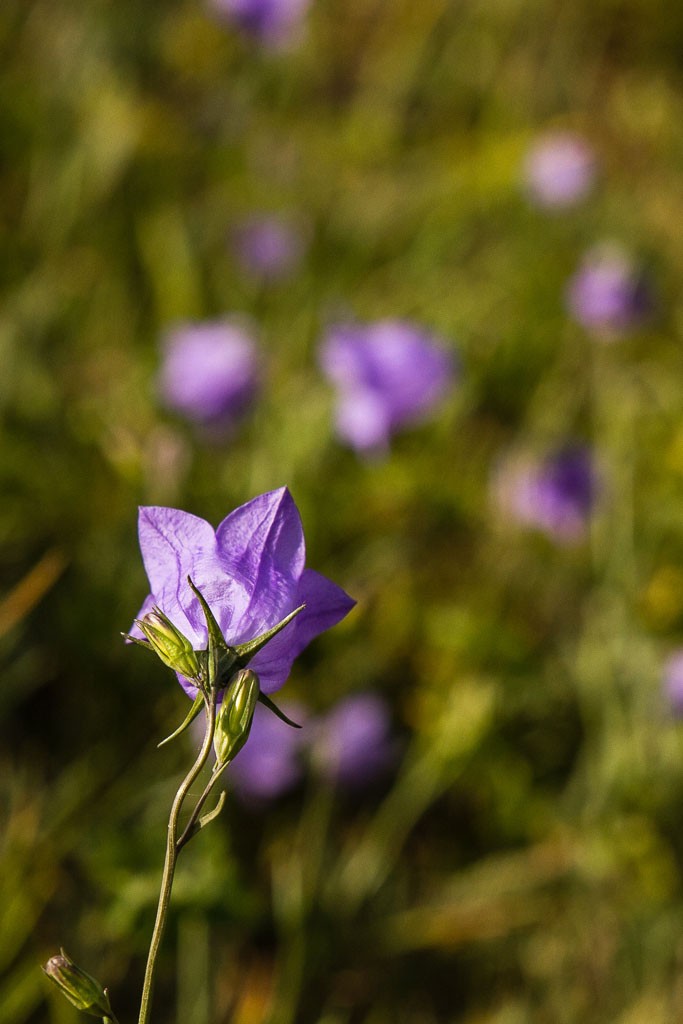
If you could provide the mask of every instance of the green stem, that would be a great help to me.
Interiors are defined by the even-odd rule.
[[[216,710],[216,691],[212,690],[211,695],[206,698],[206,731],[202,747],[193,765],[177,791],[169,817],[165,859],[156,918],[148,955],[142,994],[138,1024],[148,1024],[150,1016],[152,994],[156,964],[168,913],[177,858],[179,851],[177,839],[179,816],[186,796],[206,763],[212,747],[215,728]]]
[[[194,835],[194,827],[198,817],[205,803],[217,781],[220,779],[222,772],[226,765],[222,764],[219,770],[215,767],[189,819],[183,832],[176,843],[176,853],[178,853]]]

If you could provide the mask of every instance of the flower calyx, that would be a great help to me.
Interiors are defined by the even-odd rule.
[[[189,639],[183,635],[160,608],[156,606],[140,619],[134,620],[145,639],[125,634],[126,639],[155,652],[163,663],[196,685],[198,691],[190,711],[177,729],[157,745],[161,747],[184,732],[199,713],[207,700],[215,699],[225,690],[221,703],[221,715],[233,696],[233,715],[237,715],[237,704],[247,700],[245,679],[250,680],[248,704],[260,702],[288,725],[299,729],[260,689],[257,676],[251,671],[244,677],[249,662],[306,607],[302,603],[273,627],[250,641],[234,645],[228,644],[208,603],[189,575],[186,581],[200,603],[207,627],[207,648],[195,651]],[[253,708],[241,728],[245,738],[238,747],[229,746],[231,760],[246,741],[253,713]],[[237,718],[232,718],[229,731],[237,728]],[[242,680],[238,688],[236,680]]]

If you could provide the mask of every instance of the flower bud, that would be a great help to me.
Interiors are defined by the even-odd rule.
[[[62,949],[59,955],[53,956],[42,969],[49,979],[59,988],[62,993],[75,1007],[95,1017],[108,1018],[113,1016],[107,991],[100,984],[97,980],[76,965]]]
[[[241,669],[233,675],[227,687],[220,707],[217,714],[214,738],[214,747],[219,765],[224,765],[233,759],[246,743],[251,727],[254,711],[260,693],[258,676],[250,669]]]
[[[165,665],[189,679],[193,680],[199,676],[200,668],[198,657],[190,642],[174,625],[170,619],[156,606],[152,611],[136,622],[153,650]]]

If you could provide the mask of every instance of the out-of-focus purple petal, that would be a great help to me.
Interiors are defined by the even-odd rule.
[[[355,387],[364,380],[366,363],[365,340],[371,328],[352,324],[340,324],[331,328],[322,344],[320,352],[320,365],[329,380],[343,389]]]
[[[234,786],[241,799],[247,803],[269,801],[283,794],[295,786],[302,776],[303,770],[300,754],[306,742],[306,710],[299,704],[288,702],[281,705],[283,711],[303,728],[295,729],[282,722],[262,705],[257,705],[248,741],[227,770],[227,778]]]
[[[540,529],[560,543],[571,544],[580,541],[585,535],[588,523],[598,492],[598,480],[593,458],[587,449],[571,445],[541,460],[526,458],[511,460],[499,467],[494,479],[494,493],[500,510],[519,522]]]
[[[394,760],[396,755],[396,745],[391,734],[391,721],[388,705],[378,694],[364,693],[351,696],[341,701],[329,712],[315,724],[315,739],[313,747],[313,761],[318,771],[328,779],[344,786],[355,787],[366,785],[384,772]]]
[[[385,401],[372,390],[360,387],[351,392],[340,396],[337,403],[335,423],[339,438],[358,451],[365,452],[386,452],[389,445],[391,429],[390,412]]]
[[[677,717],[683,717],[683,650],[677,650],[667,660],[664,667],[664,691],[672,713]]]
[[[455,355],[439,341],[415,325],[400,320],[384,320],[368,325],[342,325],[332,328],[321,346],[320,363],[324,373],[338,389],[336,424],[340,437],[357,450],[365,453],[386,448],[391,434],[402,427],[425,418],[452,386],[455,370]]]
[[[299,264],[303,253],[303,240],[299,231],[284,219],[272,215],[249,218],[237,227],[233,235],[234,248],[237,259],[243,270],[252,277],[265,281],[276,281],[289,277]]]
[[[593,186],[596,173],[596,163],[594,153],[588,144],[581,136],[566,131],[548,132],[538,139],[528,154],[524,166],[524,181],[532,201],[541,207],[558,209],[575,204],[585,197]]]
[[[259,386],[259,368],[255,341],[243,325],[227,320],[177,325],[165,338],[162,355],[163,359],[158,381],[159,390],[166,407],[215,432],[229,430],[245,413],[254,399]]]
[[[288,41],[302,22],[310,0],[209,0],[210,6],[217,15],[249,35],[266,45],[277,46]]]
[[[570,313],[578,323],[600,340],[611,341],[641,325],[652,311],[653,304],[651,291],[642,273],[624,251],[616,245],[607,244],[597,247],[587,254],[578,270],[570,280],[567,292],[567,302]]]

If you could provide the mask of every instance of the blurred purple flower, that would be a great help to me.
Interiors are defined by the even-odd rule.
[[[646,279],[622,249],[615,245],[608,244],[596,248],[587,254],[578,270],[568,283],[567,302],[570,313],[579,324],[602,340],[609,341],[641,325],[652,309],[652,296]]]
[[[243,270],[251,276],[264,281],[273,281],[289,277],[300,263],[303,253],[303,240],[301,235],[292,224],[275,216],[251,217],[244,221],[234,232],[233,239],[236,257]]]
[[[664,667],[664,691],[672,712],[678,717],[683,717],[683,649],[678,649],[667,660]]]
[[[207,633],[201,606],[186,581],[189,574],[211,608],[229,645],[249,641],[272,627],[303,602],[307,607],[254,657],[249,666],[259,675],[262,692],[271,693],[284,684],[295,658],[315,636],[339,622],[356,604],[341,588],[323,576],[305,567],[305,543],[299,511],[286,487],[256,497],[227,516],[215,531],[206,521],[188,513],[165,507],[141,507],[139,514],[139,543],[151,590],[136,618],[140,619],[157,605],[197,650],[207,646]],[[196,688],[179,675],[180,682],[191,697],[196,696]],[[134,625],[130,634],[141,638],[140,629]]]
[[[264,801],[276,798],[295,786],[302,777],[305,754],[310,751],[314,766],[322,777],[333,783],[351,789],[366,785],[383,774],[396,758],[397,748],[391,734],[389,709],[383,699],[376,694],[367,693],[351,696],[341,701],[325,715],[315,720],[309,720],[305,709],[297,705],[283,705],[284,712],[304,727],[299,731],[285,725],[264,708],[257,706],[249,740],[230,767],[230,776],[238,793],[246,801]]]
[[[234,322],[226,321],[181,324],[169,332],[164,341],[162,365],[158,377],[158,388],[164,404],[190,420],[209,428],[221,430],[230,429],[245,413],[254,399],[258,389],[259,367],[255,341],[245,328]]]
[[[424,419],[445,395],[452,384],[455,371],[454,355],[424,330],[407,322],[396,320],[383,320],[367,325],[339,325],[331,329],[321,347],[320,360],[323,371],[337,389],[336,428],[340,438],[360,453],[386,452],[392,434],[403,426]]]
[[[228,769],[228,780],[233,783],[238,794],[245,803],[269,801],[284,794],[298,783],[303,774],[302,752],[306,742],[306,711],[302,706],[291,703],[282,703],[282,710],[294,721],[303,726],[303,729],[294,729],[281,721],[261,705],[257,704],[248,741]]]
[[[519,522],[541,530],[561,543],[575,543],[583,537],[595,502],[598,486],[597,476],[591,455],[585,448],[567,447],[541,461],[517,460],[503,466],[495,478],[495,495],[502,510]]]
[[[218,16],[259,41],[267,45],[277,46],[287,42],[293,35],[304,19],[310,0],[208,0],[210,7]]]
[[[527,155],[524,166],[524,179],[531,198],[538,206],[548,208],[560,208],[572,205],[584,198],[593,186],[596,172],[595,156],[587,143],[581,136],[567,131],[548,132],[538,139]]]
[[[364,693],[351,696],[339,702],[314,725],[313,761],[320,774],[329,780],[350,788],[362,786],[372,781],[386,771],[396,757],[396,745],[392,737],[389,710],[385,701],[378,694]]]

